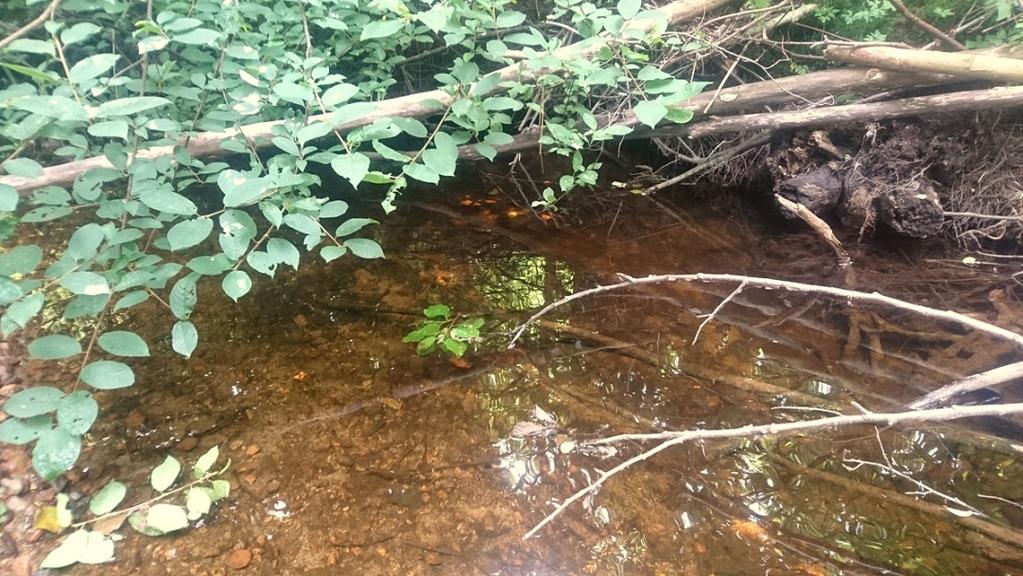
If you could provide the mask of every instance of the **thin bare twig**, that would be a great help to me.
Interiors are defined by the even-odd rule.
[[[993,388],[1023,378],[1023,361],[1021,361],[992,369],[981,373],[975,374],[951,384],[940,388],[928,394],[908,406],[914,409],[928,408],[942,404],[960,394],[984,388]]]
[[[746,287],[746,282],[743,281],[725,298],[721,301],[707,317],[700,324],[694,336],[691,346],[695,346],[702,331],[706,324],[713,320],[718,313],[722,310],[724,306],[741,292]]]

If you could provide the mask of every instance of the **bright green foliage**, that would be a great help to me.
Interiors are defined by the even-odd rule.
[[[650,52],[681,41],[663,34],[667,21],[638,0],[560,1],[534,6],[506,0],[307,0],[287,3],[276,0],[156,0],[145,2],[63,0],[52,19],[0,50],[0,67],[10,81],[0,87],[0,175],[38,179],[48,165],[100,155],[110,165],[88,169],[68,185],[43,187],[27,194],[0,183],[0,239],[11,236],[11,226],[66,220],[71,234],[61,251],[28,243],[0,248],[0,337],[37,325],[46,305],[47,329],[28,346],[33,359],[71,363],[80,381],[33,389],[9,403],[11,419],[0,425],[0,441],[35,445],[37,469],[51,479],[75,462],[82,437],[94,419],[91,393],[134,385],[133,359],[148,356],[154,343],[123,327],[118,312],[166,304],[171,349],[188,358],[202,341],[192,315],[199,304],[199,286],[210,283],[236,302],[250,293],[254,281],[298,268],[311,252],[327,263],[342,258],[378,259],[386,256],[368,214],[351,214],[347,203],[330,196],[337,187],[377,198],[384,214],[413,181],[432,185],[456,174],[463,151],[470,150],[492,160],[527,114],[542,121],[544,150],[570,159],[571,171],[535,199],[538,208],[553,209],[563,196],[594,186],[601,166],[594,152],[632,130],[591,112],[595,104],[619,98],[632,102],[645,125],[688,121],[692,114],[675,106],[704,88],[704,83],[674,77],[649,66]],[[439,349],[460,357],[477,337],[482,321],[432,317],[415,335],[420,353]],[[223,142],[221,155],[194,158],[181,143],[200,132],[227,131],[266,121],[279,121],[264,143],[239,135]],[[401,95],[414,77],[414,89],[444,96],[407,107],[417,117],[383,116],[376,102]],[[0,15],[27,23],[41,7],[37,1],[24,10],[2,5]],[[566,25],[588,54],[561,51]],[[169,511],[141,524],[166,528],[181,520]],[[522,74],[506,79],[493,72],[514,63]],[[90,388],[66,402],[63,393],[80,383]],[[324,171],[337,174],[328,188],[320,180]],[[72,321],[93,331],[71,333]],[[31,150],[46,150],[44,157],[23,157]],[[203,508],[202,496],[192,497],[195,511]],[[174,152],[138,154],[162,146]]]
[[[423,312],[425,319],[416,329],[406,335],[402,341],[409,343],[415,343],[417,354],[426,355],[441,350],[455,357],[462,357],[470,344],[480,340],[480,329],[485,321],[481,318],[463,318],[457,315],[453,316],[449,306],[441,304],[428,306]]]

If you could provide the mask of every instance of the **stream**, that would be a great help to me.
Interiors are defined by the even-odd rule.
[[[674,447],[619,474],[525,541],[522,536],[573,493],[645,447],[637,444],[583,447],[585,440],[626,432],[729,427],[813,417],[792,407],[813,404],[853,413],[851,401],[871,410],[893,410],[954,379],[1021,358],[1003,341],[890,310],[851,305],[831,298],[746,288],[703,323],[735,285],[657,285],[597,295],[555,309],[508,351],[508,333],[538,308],[574,292],[615,281],[618,274],[713,272],[755,275],[880,291],[912,302],[973,313],[1013,330],[1023,322],[1018,305],[997,287],[997,270],[971,265],[934,244],[860,245],[846,238],[855,263],[855,287],[845,283],[828,248],[809,232],[773,229],[738,210],[674,205],[632,195],[559,228],[482,190],[460,196],[421,197],[390,216],[373,232],[388,254],[385,260],[344,259],[279,270],[274,282],[263,278],[237,306],[220,292],[219,282],[204,282],[196,315],[201,343],[190,361],[170,351],[170,316],[151,300],[113,322],[148,336],[154,357],[135,364],[139,384],[102,397],[102,411],[67,487],[75,507],[113,477],[130,485],[129,498],[149,495],[148,471],[170,453],[188,463],[216,444],[231,460],[232,494],[196,527],[177,535],[147,539],[124,527],[115,565],[71,568],[69,574],[209,575],[448,574],[528,575],[627,574],[654,575],[1023,574],[1023,510],[1021,427],[1010,419],[843,430],[783,438],[704,442]],[[422,320],[421,309],[439,302],[466,317],[485,317],[484,338],[457,361],[438,354],[419,358],[402,338]],[[44,365],[24,362],[23,381]]]

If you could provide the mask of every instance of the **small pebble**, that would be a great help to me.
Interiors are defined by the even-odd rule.
[[[246,568],[250,563],[252,559],[252,553],[247,549],[237,549],[230,552],[228,555],[226,563],[232,569],[238,570]]]

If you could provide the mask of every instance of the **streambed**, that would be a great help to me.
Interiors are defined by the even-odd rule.
[[[72,574],[444,574],[556,575],[571,574],[1023,574],[1023,548],[962,522],[962,509],[938,497],[903,496],[920,488],[877,468],[886,462],[938,491],[960,498],[994,525],[1023,531],[1023,509],[995,498],[1023,502],[1023,455],[999,437],[1021,440],[1014,421],[995,421],[844,431],[772,440],[702,443],[675,448],[621,473],[527,541],[521,537],[560,502],[642,447],[628,444],[611,449],[577,449],[582,441],[621,432],[720,427],[806,418],[805,413],[775,409],[810,398],[849,408],[851,400],[875,410],[892,409],[946,382],[1017,358],[1005,343],[887,310],[851,306],[828,298],[747,289],[700,325],[735,286],[661,286],[594,296],[553,312],[513,350],[506,350],[507,333],[537,308],[573,292],[614,281],[616,273],[726,272],[843,285],[830,253],[809,233],[763,229],[737,212],[673,206],[627,197],[619,208],[558,229],[485,193],[407,204],[375,232],[389,258],[371,262],[348,259],[283,271],[234,306],[214,285],[204,287],[195,317],[202,341],[190,362],[170,352],[168,317],[151,301],[120,321],[152,339],[153,358],[137,364],[138,386],[106,396],[102,414],[65,491],[81,498],[116,477],[145,495],[149,469],[169,453],[189,462],[216,444],[231,458],[232,497],[198,527],[170,538],[143,538],[126,529],[114,566],[72,568]],[[977,313],[1012,329],[1023,321],[1010,294],[1000,291],[991,268],[969,266],[934,245],[912,244],[897,249],[853,246],[857,286],[925,304]],[[460,314],[488,318],[483,341],[458,362],[438,355],[420,358],[401,338],[420,321],[423,307],[443,302]],[[35,546],[37,559],[52,545],[45,536]],[[25,362],[23,380],[42,367]]]

